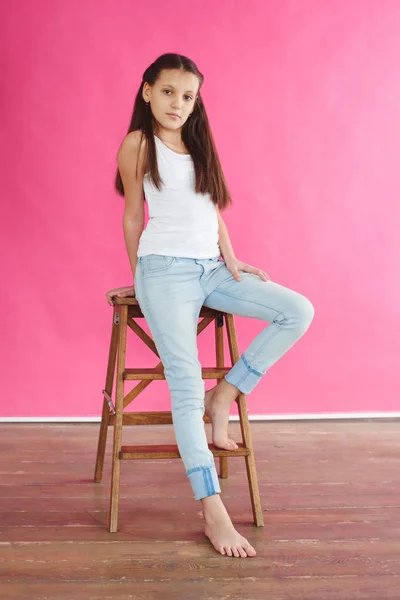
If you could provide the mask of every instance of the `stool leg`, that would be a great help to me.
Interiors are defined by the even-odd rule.
[[[245,458],[247,474],[249,485],[253,515],[255,524],[259,527],[264,526],[263,515],[259,491],[257,474],[250,426],[248,418],[248,411],[246,403],[246,398],[244,394],[240,393],[237,400],[240,423],[243,441],[249,453]],[[233,315],[227,313],[226,318],[226,323],[232,364],[236,363],[240,356],[238,348],[234,323]]]
[[[249,451],[249,454],[245,458],[247,474],[249,485],[251,500],[254,521],[256,526],[260,527],[264,526],[263,515],[259,491],[257,474],[250,426],[248,418],[248,408],[247,410],[245,395],[241,393],[238,400],[238,407],[242,436],[246,447]]]
[[[108,428],[109,424],[110,408],[107,398],[104,396],[102,415],[98,441],[97,455],[95,467],[94,482],[100,482],[102,478],[103,469],[106,445]],[[111,340],[110,344],[105,387],[106,393],[111,397],[112,393],[115,369],[119,328],[119,316],[114,306]]]
[[[215,329],[216,351],[216,367],[224,367],[224,350],[223,327],[223,318],[222,314],[218,314],[215,320]],[[220,471],[220,478],[228,478],[228,457],[219,457]]]
[[[110,506],[110,532],[117,532],[120,477],[121,462],[120,455],[122,440],[123,408],[124,390],[124,377],[126,349],[128,305],[121,305],[120,309],[120,328],[118,344],[117,374],[116,377],[116,397],[113,447]]]

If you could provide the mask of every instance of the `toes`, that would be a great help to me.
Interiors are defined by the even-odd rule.
[[[244,558],[247,557],[247,554],[243,547],[239,546],[238,545],[238,550],[240,554],[240,556]]]
[[[226,550],[226,554],[229,556],[232,556],[232,551],[230,547],[225,547],[224,549]]]
[[[249,545],[245,547],[245,551],[246,551],[248,556],[255,556],[256,554],[256,552],[254,548],[250,545]]]
[[[215,443],[216,446],[226,450],[233,450],[238,449],[237,443],[230,439],[227,440],[227,441],[220,444]]]
[[[233,555],[236,557],[240,557],[240,555],[239,551],[237,547],[233,547]]]
[[[218,551],[223,555],[225,555],[225,550],[222,546],[221,548],[218,548]]]
[[[229,441],[219,443],[217,442],[213,442],[216,447],[219,448],[230,451],[238,449],[237,443],[231,440],[227,440]]]

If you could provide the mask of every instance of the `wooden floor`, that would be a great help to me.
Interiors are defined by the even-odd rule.
[[[111,431],[109,435],[105,470],[102,484],[93,483],[98,424],[0,424],[0,570],[0,599],[92,600],[96,599],[141,600],[284,600],[289,599],[322,600],[364,598],[375,599],[400,598],[400,421],[251,422],[265,523],[264,529],[253,526],[244,459],[229,459],[230,478],[221,482],[223,499],[238,530],[249,539],[259,553],[256,557],[243,559],[218,555],[204,535],[201,503],[194,500],[181,460],[123,462],[118,534],[108,533]],[[172,426],[126,427],[123,443],[175,443]],[[230,423],[230,434],[240,440],[238,422]]]

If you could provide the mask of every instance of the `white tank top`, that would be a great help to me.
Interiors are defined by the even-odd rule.
[[[193,161],[190,154],[180,154],[173,151],[154,135],[159,173],[164,183],[159,191],[149,179],[149,175],[145,174],[143,181],[143,186],[145,198],[148,205],[149,219],[147,224],[140,237],[137,256],[143,256],[151,253],[188,258],[212,258],[220,255],[220,249],[218,243],[218,218],[215,204],[211,200],[210,194],[199,194],[195,192],[195,174]]]

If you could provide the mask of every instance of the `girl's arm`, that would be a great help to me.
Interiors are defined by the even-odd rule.
[[[119,149],[117,158],[118,166],[124,188],[125,208],[123,215],[123,229],[125,242],[128,256],[133,276],[135,276],[137,261],[137,253],[139,241],[144,225],[144,206],[143,175],[144,145],[140,146],[140,131],[133,131],[126,136]],[[136,177],[136,161],[139,159],[138,177]]]
[[[237,281],[241,280],[240,270],[241,271],[254,274],[261,278],[264,281],[269,281],[270,279],[268,275],[262,270],[254,267],[237,259],[231,244],[227,228],[220,214],[218,207],[216,207],[217,209],[219,228],[218,232],[219,234],[219,245],[222,256],[228,269]]]
[[[227,228],[220,214],[219,208],[217,207],[217,211],[219,227],[218,234],[219,232],[219,245],[222,256],[225,262],[228,262],[235,259],[235,255],[229,236]]]

